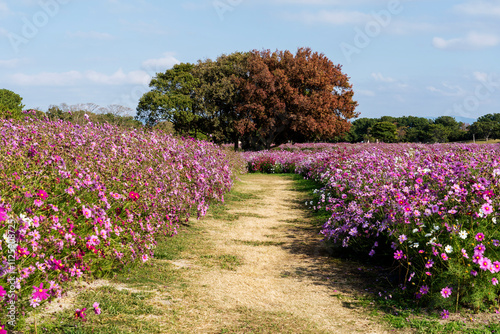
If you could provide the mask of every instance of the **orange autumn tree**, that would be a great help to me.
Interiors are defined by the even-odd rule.
[[[351,125],[349,120],[359,115],[355,111],[357,104],[353,99],[353,91],[348,77],[341,72],[341,65],[335,65],[323,54],[313,52],[308,48],[299,48],[295,56],[289,51],[252,51],[247,60],[247,75],[234,79],[238,86],[240,98],[234,127],[240,136],[243,148],[252,150],[269,149],[289,141],[296,142],[327,140],[349,131]]]

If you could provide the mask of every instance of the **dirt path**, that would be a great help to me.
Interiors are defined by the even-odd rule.
[[[363,309],[356,306],[352,299],[356,278],[353,270],[328,257],[319,242],[320,238],[307,222],[307,212],[302,206],[301,194],[293,189],[293,181],[287,178],[271,175],[251,175],[242,176],[242,181],[236,184],[233,192],[252,197],[241,201],[232,201],[228,206],[225,219],[207,217],[202,222],[206,238],[213,245],[212,254],[173,263],[181,267],[190,266],[188,273],[189,288],[198,298],[196,308],[184,314],[192,319],[178,319],[196,332],[219,333],[251,332],[282,333],[387,333],[386,329],[371,320]],[[200,261],[212,259],[225,260],[226,266],[215,266],[211,267],[196,265]]]

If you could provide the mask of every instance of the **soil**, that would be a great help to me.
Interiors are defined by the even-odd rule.
[[[242,176],[242,180],[235,185],[234,191],[245,194],[255,194],[254,198],[231,202],[228,206],[228,214],[238,218],[230,221],[207,217],[201,223],[206,231],[206,238],[212,243],[215,254],[230,254],[238,258],[239,264],[234,270],[222,270],[218,267],[192,266],[190,272],[190,287],[201,296],[198,302],[209,306],[199,327],[194,329],[198,332],[215,332],[223,324],[240,321],[242,309],[255,312],[287,316],[283,330],[288,332],[286,323],[296,321],[305,324],[304,332],[319,333],[393,333],[368,315],[368,311],[357,303],[357,297],[361,293],[358,282],[362,279],[353,267],[331,257],[320,240],[318,229],[311,226],[309,213],[303,204],[300,193],[294,190],[293,181],[289,178],[272,175],[251,174]],[[211,315],[209,310],[218,310],[218,314]]]

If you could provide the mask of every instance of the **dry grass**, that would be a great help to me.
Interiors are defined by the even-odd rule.
[[[297,192],[292,191],[292,180],[269,175],[249,175],[243,177],[235,190],[241,193],[258,194],[256,198],[248,199],[243,202],[232,201],[226,213],[231,220],[207,217],[202,223],[208,233],[207,237],[210,241],[213,257],[230,254],[241,260],[241,264],[233,270],[224,270],[214,266],[201,272],[191,271],[190,290],[199,297],[198,305],[205,305],[199,315],[204,314],[202,323],[193,332],[214,332],[337,333],[384,333],[385,329],[371,319],[352,303],[345,302],[352,299],[354,291],[345,281],[353,282],[352,278],[346,277],[346,269],[329,260],[319,242],[320,237],[311,230],[306,211],[300,208]],[[335,278],[335,271],[343,278]],[[239,217],[234,221],[234,214]]]

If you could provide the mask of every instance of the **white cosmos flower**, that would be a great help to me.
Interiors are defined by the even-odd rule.
[[[448,253],[452,253],[453,251],[453,247],[451,245],[447,245],[445,248],[445,252]]]
[[[414,228],[416,229],[412,229],[414,230],[411,232],[416,233],[420,230],[418,228]]]
[[[464,230],[461,230],[459,233],[459,237],[462,239],[466,239],[468,235],[468,232]]]

